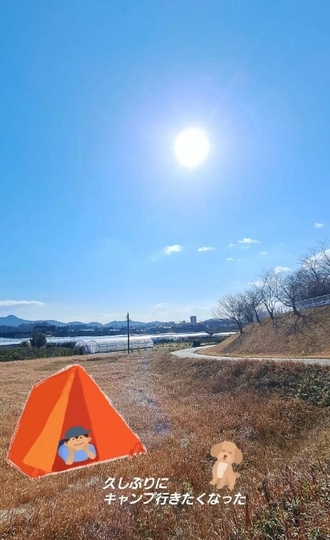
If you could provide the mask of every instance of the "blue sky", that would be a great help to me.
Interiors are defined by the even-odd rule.
[[[329,101],[330,73],[330,4],[325,0],[279,0],[275,2],[233,0],[101,1],[18,2],[2,3],[0,60],[1,174],[0,211],[0,316],[12,314],[25,318],[108,322],[124,318],[128,310],[133,320],[187,320],[191,314],[202,320],[211,317],[217,301],[225,294],[240,292],[266,268],[293,268],[299,257],[320,240],[327,238],[330,192],[330,112]],[[175,136],[190,126],[204,129],[212,148],[205,162],[194,170],[182,167],[174,157]]]

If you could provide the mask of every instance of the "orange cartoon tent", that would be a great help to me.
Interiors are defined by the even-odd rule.
[[[109,400],[94,381],[80,365],[71,365],[37,384],[32,389],[12,439],[7,458],[8,462],[32,478],[37,478],[42,476],[96,463],[144,453],[146,449],[139,439],[112,406]],[[78,464],[66,465],[64,461],[58,454],[59,442],[64,439],[66,431],[75,426],[83,426],[88,429],[94,446],[96,450],[96,456],[94,460],[89,459]]]

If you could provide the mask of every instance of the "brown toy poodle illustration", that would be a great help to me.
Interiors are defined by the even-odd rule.
[[[241,475],[238,473],[233,471],[232,464],[240,464],[244,458],[242,453],[233,442],[225,441],[224,442],[216,444],[212,447],[210,453],[212,456],[217,458],[217,460],[213,467],[212,471],[213,477],[210,483],[211,485],[215,485],[217,489],[221,489],[228,484],[230,490],[233,490],[236,480]]]

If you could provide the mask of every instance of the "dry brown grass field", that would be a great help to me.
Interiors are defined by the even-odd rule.
[[[179,359],[165,352],[142,352],[129,355],[110,354],[58,359],[43,359],[1,363],[0,421],[1,481],[0,539],[91,540],[96,539],[143,540],[283,540],[328,540],[330,536],[330,367],[323,366],[243,360],[235,362],[200,359]],[[113,405],[146,446],[147,454],[44,477],[39,481],[33,481],[5,462],[10,440],[32,386],[70,363],[80,363],[109,397]],[[241,474],[232,493],[227,488],[217,491],[210,483],[215,459],[210,456],[210,446],[223,440],[233,440],[243,452],[243,462],[236,468]],[[148,505],[142,489],[104,489],[106,480],[110,477],[130,483],[135,478],[168,478],[167,488],[157,491],[191,495],[193,504],[157,504],[153,499]],[[209,495],[216,492],[222,496],[241,494],[246,498],[246,505],[225,504],[223,498],[216,504],[207,504]],[[109,505],[104,499],[110,492],[118,498]],[[133,494],[142,496],[142,500],[131,505]],[[129,499],[120,505],[119,495],[126,495]],[[199,504],[196,498],[204,493],[204,504]]]
[[[255,323],[244,328],[243,335],[235,334],[218,345],[205,349],[201,354],[225,356],[227,355],[247,357],[251,356],[272,357],[305,357],[330,358],[330,305],[302,311],[301,318],[297,319],[293,313],[286,313],[276,317],[276,322],[274,326],[270,318],[262,319],[261,324]]]

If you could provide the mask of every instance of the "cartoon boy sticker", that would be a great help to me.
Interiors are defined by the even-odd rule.
[[[73,463],[85,461],[89,459],[96,459],[96,451],[94,445],[90,444],[91,438],[88,434],[90,431],[80,426],[76,426],[69,429],[65,434],[65,438],[60,441],[58,452],[59,455],[67,465],[71,465]]]

